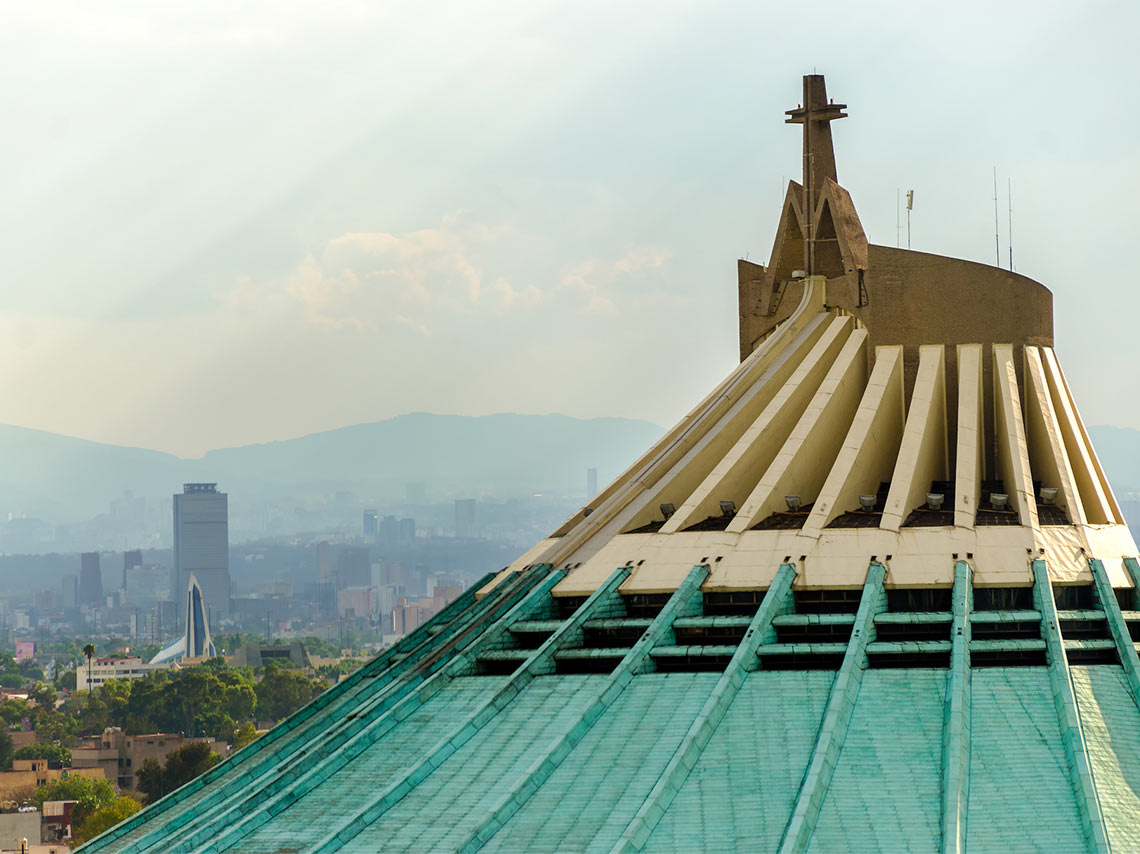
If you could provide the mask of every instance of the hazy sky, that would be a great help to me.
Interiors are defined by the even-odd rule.
[[[736,258],[768,258],[785,180],[799,173],[799,129],[783,126],[783,112],[800,101],[802,73],[825,72],[831,97],[848,104],[850,117],[834,126],[839,171],[873,243],[895,243],[896,189],[914,187],[913,248],[994,262],[992,167],[999,169],[1003,257],[1006,251],[1005,178],[1013,179],[1014,266],[1054,292],[1058,350],[1087,422],[1140,428],[1138,379],[1140,123],[1136,107],[1140,5],[1132,2],[711,4],[707,2],[121,3],[4,3],[0,22],[0,421],[194,456],[209,448],[282,438],[416,410],[473,414],[507,411],[630,416],[671,424],[736,363]]]

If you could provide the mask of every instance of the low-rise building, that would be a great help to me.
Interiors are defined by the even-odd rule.
[[[55,780],[73,774],[81,776],[102,777],[103,773],[97,769],[51,767],[47,759],[13,759],[12,770],[0,771],[0,801],[19,801],[27,797],[37,788]]]
[[[139,679],[154,670],[170,667],[167,663],[155,664],[144,663],[139,657],[110,657],[106,658],[92,658],[89,663],[85,658],[81,663],[77,673],[77,689],[97,688],[114,679]]]
[[[117,728],[106,728],[98,740],[77,748],[72,748],[72,767],[77,771],[84,769],[96,769],[111,783],[125,789],[136,789],[135,774],[147,759],[154,759],[160,764],[164,763],[168,755],[178,750],[185,744],[196,742],[204,742],[223,757],[229,752],[229,746],[224,742],[218,742],[211,738],[185,738],[180,734],[158,733],[130,735]]]
[[[271,661],[278,663],[288,662],[297,667],[304,668],[312,666],[310,658],[304,646],[301,642],[296,641],[288,644],[270,644],[250,643],[243,645],[229,661],[232,666],[262,667],[266,662]]]

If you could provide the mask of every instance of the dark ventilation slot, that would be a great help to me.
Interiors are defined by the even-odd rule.
[[[1124,588],[1114,588],[1113,592],[1121,611],[1128,611],[1135,610],[1135,593],[1134,589],[1130,587]]]
[[[952,602],[953,596],[952,588],[895,588],[886,590],[889,612],[952,612],[953,606]]]
[[[1036,610],[1033,594],[1033,589],[1030,585],[1022,587],[990,587],[974,588],[974,610],[980,611],[985,610]]]
[[[586,596],[564,596],[560,597],[554,597],[559,618],[564,621],[570,618],[584,603],[588,597]]]
[[[1096,608],[1094,589],[1093,585],[1053,585],[1053,593],[1057,611],[1080,610],[1092,610]]]
[[[556,672],[561,675],[576,674],[610,674],[621,660],[621,656],[611,657],[578,658],[560,659],[556,658]]]
[[[971,651],[971,668],[999,667],[1047,666],[1046,652],[1044,648],[1032,650],[987,651]]]
[[[1062,637],[1066,639],[1080,640],[1093,639],[1111,639],[1112,636],[1106,620],[1060,619],[1059,624]]]
[[[890,622],[876,623],[876,640],[883,641],[912,641],[945,640],[950,638],[951,621],[944,622],[928,622],[898,623]]]
[[[833,623],[820,623],[816,622],[783,624],[778,620],[773,623],[777,636],[778,642],[783,644],[796,643],[848,643],[852,632],[853,622]]]
[[[731,660],[731,656],[707,655],[694,655],[692,656],[665,656],[654,659],[657,670],[661,672],[723,672]]]
[[[1016,640],[1029,639],[1036,639],[1041,638],[1040,621],[1035,619],[1022,621],[982,622],[971,623],[971,635],[973,639],[982,640],[989,640],[1012,639]]]
[[[553,634],[553,630],[522,630],[512,627],[510,631],[517,648],[529,650],[537,649]]]
[[[653,521],[639,527],[621,532],[624,534],[633,534],[656,533],[664,526],[666,520],[661,519]]]
[[[763,670],[838,670],[842,664],[844,657],[843,653],[801,654],[790,653],[786,654],[764,655],[761,666]]]
[[[950,665],[951,652],[934,652],[930,653],[884,653],[868,655],[869,667],[886,669],[899,668],[935,668],[948,669]]]
[[[939,506],[926,502],[912,512],[903,523],[903,527],[944,527],[954,525],[955,486],[953,482],[947,481],[932,481],[928,493],[943,496]]]
[[[1066,659],[1070,665],[1120,665],[1117,649],[1113,648],[1075,649],[1066,650]]]
[[[674,626],[674,633],[677,645],[736,645],[742,640],[747,630],[747,625],[700,625],[696,626]]]
[[[672,594],[666,593],[656,593],[652,594],[631,594],[623,596],[623,598],[628,616],[642,618],[652,618],[658,615]]]
[[[1140,643],[1140,620],[1128,620],[1126,623],[1131,638],[1134,643]]]
[[[583,645],[588,648],[625,648],[632,647],[646,630],[646,626],[639,623],[633,622],[622,624],[621,620],[598,621],[586,621],[583,625]]]
[[[979,503],[975,519],[975,526],[1016,526],[1021,524],[1018,512],[1009,503],[1009,493],[1002,480],[984,480],[981,485]],[[1004,507],[997,507],[992,498],[993,494],[1005,494],[1007,498]]]
[[[503,659],[488,659],[480,658],[477,662],[477,667],[478,675],[483,676],[503,676],[512,674],[519,666],[522,661]]]
[[[770,515],[753,526],[751,530],[795,530],[802,529],[814,504],[808,504],[793,511],[777,512]]]
[[[693,532],[724,531],[727,527],[734,517],[734,514],[721,514],[708,517],[684,529],[685,532]]]
[[[1033,481],[1034,495],[1038,497],[1036,502],[1038,517],[1038,523],[1043,526],[1068,525],[1072,522],[1064,509],[1055,503],[1045,504],[1041,499],[1041,490],[1043,485],[1040,480]]]
[[[840,613],[853,614],[857,613],[862,594],[862,588],[852,589],[817,589],[795,590],[794,595],[796,612],[800,614],[829,614]]]
[[[703,611],[706,616],[754,616],[758,610],[766,592],[762,590],[749,590],[751,591],[708,592],[703,594]]]
[[[1037,503],[1038,521],[1041,526],[1066,526],[1072,524],[1065,510],[1061,507],[1054,504],[1048,505],[1044,504],[1039,500]]]
[[[870,508],[855,508],[836,517],[827,527],[832,528],[876,528],[880,526],[883,510],[890,490],[890,482],[881,483],[875,496],[875,504]]]

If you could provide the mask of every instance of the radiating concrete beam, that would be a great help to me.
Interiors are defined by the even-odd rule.
[[[641,849],[679,791],[727,711],[749,672],[758,669],[757,650],[772,631],[772,621],[775,616],[792,609],[791,587],[795,577],[795,567],[790,564],[782,564],[728,665],[653,788],[612,849],[613,854]]]
[[[1005,486],[1011,508],[1017,511],[1021,525],[1037,527],[1038,518],[1031,471],[1012,347],[1007,344],[994,344],[993,352],[994,414],[997,468]]]
[[[727,451],[715,458],[707,459],[700,479],[693,483],[677,480],[664,487],[658,497],[677,503],[678,511],[661,529],[663,533],[672,533],[712,515],[719,514],[719,500],[732,500],[741,507],[755,485],[757,479],[769,466],[790,434],[840,353],[854,328],[854,319],[849,316],[835,316],[829,320],[818,340],[779,387],[774,389],[769,402]],[[656,512],[656,504],[651,504],[648,512]]]
[[[1058,488],[1057,504],[1065,509],[1073,524],[1085,524],[1087,520],[1065,444],[1064,434],[1053,400],[1039,347],[1025,346],[1025,395],[1026,429],[1032,470],[1044,487]]]
[[[945,380],[945,346],[920,346],[920,361],[901,443],[880,525],[885,530],[898,531],[912,510],[924,504],[932,481],[948,479],[948,455]]]
[[[838,516],[859,507],[859,494],[876,493],[880,483],[889,480],[897,457],[904,427],[903,354],[901,346],[877,347],[874,367],[846,436],[803,529],[804,536],[818,537],[826,526]]]
[[[954,620],[951,629],[951,661],[946,694],[942,747],[943,786],[942,791],[942,854],[965,854],[971,744],[971,724],[970,613],[972,609],[972,583],[970,566],[965,561],[956,561],[952,608]]]
[[[1061,730],[1070,779],[1086,838],[1093,851],[1099,854],[1109,854],[1108,837],[1080,720],[1080,716],[1062,640],[1052,587],[1045,561],[1036,559],[1032,565],[1035,599],[1042,614],[1041,631],[1046,644],[1052,692]]]
[[[849,427],[867,382],[867,331],[855,328],[787,439],[726,530],[740,533],[773,513],[786,511],[785,495],[800,495],[805,506],[815,501],[835,460],[841,439]]]
[[[886,608],[886,598],[883,587],[886,567],[874,561],[870,566],[852,633],[843,662],[832,686],[814,749],[779,848],[780,854],[801,854],[807,850],[842,748],[860,687],[862,676],[868,665],[866,647],[874,636],[874,615]]]
[[[954,523],[956,527],[974,529],[979,501],[984,462],[984,444],[982,380],[982,348],[980,344],[964,344],[957,347],[957,361],[959,378],[955,478],[956,493],[954,497]]]

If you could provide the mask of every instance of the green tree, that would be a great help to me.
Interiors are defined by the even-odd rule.
[[[77,672],[74,668],[62,672],[55,680],[57,688],[64,690],[71,691],[76,690],[77,684]]]
[[[234,732],[232,747],[235,751],[251,743],[259,737],[259,733],[255,725],[250,721],[246,721],[243,725]]]
[[[272,661],[265,666],[262,680],[256,685],[257,711],[259,719],[265,720],[278,721],[286,717],[307,703],[322,690],[321,685],[313,683],[301,673],[280,668]]]
[[[73,743],[78,733],[78,720],[72,715],[65,711],[50,709],[37,709],[35,716],[35,727],[38,738],[45,742],[59,742],[69,744]]]
[[[147,759],[136,773],[136,782],[138,790],[147,796],[147,803],[153,803],[206,771],[220,760],[220,756],[209,748],[208,744],[201,742],[194,742],[183,746],[166,757],[165,765],[161,766],[155,759]]]
[[[87,660],[87,689],[90,694],[92,689],[91,680],[91,662],[96,653],[96,647],[90,643],[86,643],[82,649],[83,654]]]
[[[14,750],[13,741],[11,736],[7,730],[0,729],[0,769],[10,769],[12,762]]]
[[[109,804],[93,811],[78,827],[73,827],[73,843],[82,844],[94,838],[140,810],[142,804],[128,796],[122,795],[117,797]]]
[[[55,688],[38,680],[29,692],[29,698],[35,702],[39,707],[50,708],[54,708],[58,698]]]
[[[17,748],[11,757],[15,760],[30,759],[46,759],[53,763],[58,763],[64,767],[70,767],[72,758],[70,749],[60,744],[46,743],[36,743]]]
[[[21,722],[30,715],[31,709],[25,701],[11,698],[0,702],[0,718],[9,726],[14,725]]]
[[[81,825],[86,818],[100,808],[110,805],[116,798],[115,791],[106,779],[73,775],[69,775],[50,782],[46,785],[36,789],[33,798],[36,806],[42,809],[44,801],[65,800],[73,800],[78,801],[72,812],[72,826]]]

